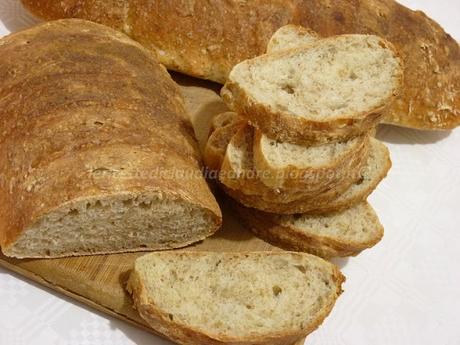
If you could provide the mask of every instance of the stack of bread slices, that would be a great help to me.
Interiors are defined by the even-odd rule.
[[[219,182],[225,192],[231,197],[240,216],[257,236],[284,249],[309,252],[324,257],[355,255],[361,251],[376,244],[383,236],[383,229],[373,209],[365,200],[386,175],[391,166],[388,149],[372,135],[375,128],[401,88],[403,71],[400,58],[391,44],[379,37],[371,35],[343,35],[320,39],[315,33],[300,27],[289,25],[276,32],[268,45],[267,54],[242,62],[234,67],[221,93],[224,100],[232,111],[218,115],[213,119],[204,157],[208,167],[218,171]]]

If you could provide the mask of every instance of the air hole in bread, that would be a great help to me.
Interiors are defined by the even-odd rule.
[[[132,207],[133,203],[133,200],[132,199],[128,199],[123,201],[123,205],[127,207]]]
[[[68,214],[70,216],[75,216],[79,214],[79,210],[75,209],[71,209]]]
[[[276,285],[272,287],[272,290],[275,297],[276,295],[276,297],[280,295],[282,292],[281,286],[280,288],[278,285]]]
[[[305,274],[306,272],[306,267],[301,265],[295,265],[296,268],[301,272]]]
[[[289,84],[284,84],[286,85],[282,85],[281,88],[284,91],[289,94],[294,94],[295,92],[295,87]]]
[[[145,209],[146,209],[150,208],[151,204],[144,202],[140,202],[142,203],[139,203],[138,207]]]

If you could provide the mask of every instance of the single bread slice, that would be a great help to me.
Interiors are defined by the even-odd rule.
[[[262,182],[272,188],[285,188],[291,190],[322,190],[335,187],[350,176],[356,175],[366,162],[369,138],[366,134],[346,141],[306,146],[279,142],[269,138],[256,129],[254,140],[254,165]]]
[[[291,344],[315,330],[330,312],[337,298],[342,292],[341,285],[345,279],[336,266],[320,258],[304,253],[280,252],[217,253],[204,252],[165,252],[150,254],[137,259],[127,287],[133,297],[135,306],[139,313],[154,330],[179,344],[190,345],[215,345],[219,344],[246,345],[272,345]]]
[[[303,190],[293,190],[286,188],[272,188],[265,185],[261,180],[258,172],[254,166],[253,147],[254,129],[248,125],[239,130],[232,138],[227,147],[219,175],[219,179],[222,184],[231,189],[267,202],[282,203],[287,203],[306,198],[314,198],[323,192],[329,186],[323,186],[323,189]],[[335,188],[338,193],[342,193],[352,185],[359,177],[359,173],[355,176],[350,176]],[[327,201],[333,200],[337,195],[330,195],[330,197]]]
[[[290,24],[282,27],[275,32],[271,38],[267,46],[267,53],[272,53],[278,51],[286,50],[296,48],[303,46],[309,45],[317,41],[321,38],[318,33],[310,29],[296,25]]]
[[[283,203],[276,200],[269,201],[257,195],[251,195],[242,190],[234,190],[230,188],[223,187],[224,191],[234,199],[246,206],[271,213],[284,214],[295,214],[299,213],[320,214],[325,214],[346,209],[360,202],[365,201],[372,192],[386,175],[391,167],[391,162],[389,152],[385,145],[376,139],[371,138],[370,143],[369,158],[358,179],[346,190],[334,189],[328,190],[313,198],[309,197]]]
[[[222,127],[216,128],[211,134],[206,144],[204,152],[203,157],[204,162],[208,168],[215,171],[220,171],[222,163],[224,159],[228,144],[235,134],[242,128],[246,126],[246,121],[237,121],[235,118],[235,122],[229,124]]]
[[[229,107],[248,119],[250,123],[270,137],[279,141],[300,144],[305,144],[350,138],[367,132],[379,122],[386,108],[398,93],[402,82],[402,70],[401,61],[392,45],[379,37],[371,35],[342,35],[323,39],[304,47],[272,53],[244,61],[234,67],[227,82],[221,92],[222,97]]]
[[[383,236],[383,228],[373,208],[366,202],[362,202],[344,211],[323,215],[310,215],[306,214],[286,215],[278,215],[254,210],[235,203],[234,207],[243,222],[260,238],[272,244],[287,250],[292,250],[306,252],[326,258],[356,255],[365,249],[372,247],[380,241]]]

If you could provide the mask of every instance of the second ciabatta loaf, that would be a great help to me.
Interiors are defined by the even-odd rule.
[[[180,91],[163,67],[158,64],[151,52],[121,33],[101,25],[81,20],[63,20],[44,24],[0,39],[0,118],[0,174],[3,182],[0,186],[0,244],[4,255],[19,257],[53,257],[166,249],[182,247],[210,236],[219,228],[221,221],[220,210],[201,173],[197,146]]]
[[[385,121],[402,126],[426,129],[452,129],[460,124],[460,48],[455,39],[445,32],[439,24],[420,11],[414,11],[393,0],[232,0],[196,0],[192,1],[172,0],[103,1],[97,0],[22,0],[23,4],[36,15],[47,20],[71,17],[88,19],[110,26],[126,33],[154,51],[161,63],[171,69],[195,76],[224,83],[233,66],[244,60],[263,54],[273,33],[286,24],[301,25],[318,33],[323,37],[344,34],[375,34],[392,43],[404,57],[405,73],[404,85],[399,99],[390,106]]]
[[[367,132],[378,124],[387,108],[401,89],[403,74],[401,61],[392,45],[379,37],[371,35],[342,35],[320,40],[300,48],[276,52],[244,61],[234,67],[227,82],[221,92],[223,98],[230,107],[269,137],[278,141],[299,144],[349,139]]]

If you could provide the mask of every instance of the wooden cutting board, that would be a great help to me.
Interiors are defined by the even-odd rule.
[[[124,289],[124,285],[136,258],[146,253],[121,254],[38,260],[37,259],[23,260],[8,258],[0,254],[0,265],[61,293],[103,312],[133,324],[154,333],[140,317],[132,307],[132,302]],[[202,148],[208,132],[210,119],[215,115],[227,109],[218,95],[219,85],[179,75],[174,75],[175,79],[181,86],[197,137]],[[238,251],[281,250],[258,239],[242,227],[225,206],[221,203],[224,220],[223,227],[212,237],[184,250],[217,251]],[[296,345],[303,344],[305,340],[301,339]]]

